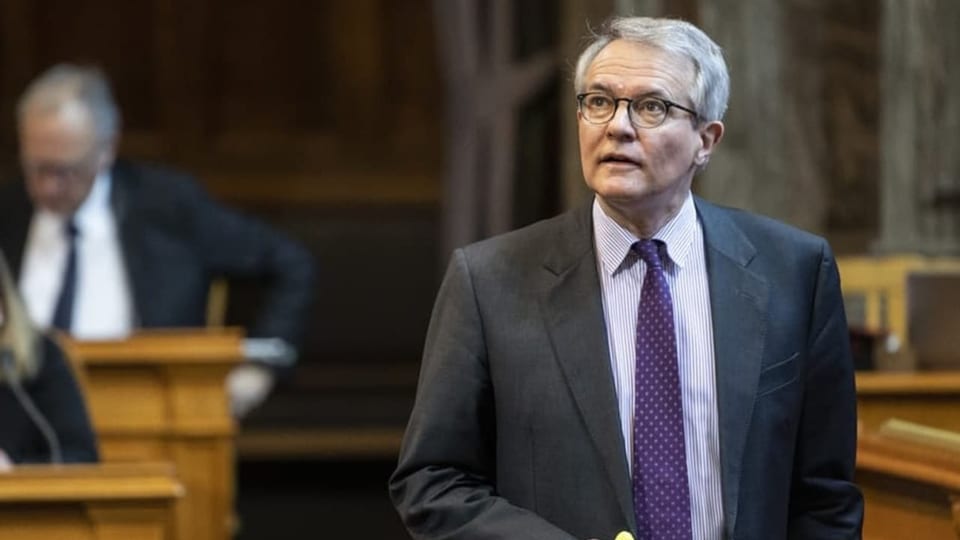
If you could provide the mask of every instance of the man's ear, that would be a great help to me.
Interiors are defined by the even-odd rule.
[[[718,121],[714,121],[705,124],[699,128],[699,133],[701,145],[695,156],[695,164],[701,168],[706,165],[715,147],[723,137],[724,131],[724,126],[722,122]]]

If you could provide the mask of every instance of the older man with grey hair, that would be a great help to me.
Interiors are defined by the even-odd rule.
[[[142,327],[184,327],[204,325],[210,280],[220,277],[255,278],[263,284],[264,300],[250,334],[288,344],[296,344],[302,331],[312,287],[312,258],[302,247],[265,225],[213,201],[190,176],[169,169],[115,159],[120,134],[121,116],[105,76],[97,69],[62,63],[46,71],[30,84],[18,103],[17,120],[23,181],[10,183],[0,197],[0,246],[10,261],[31,316],[39,328],[55,328],[82,339],[121,338]],[[234,372],[230,379],[236,413],[241,414],[263,399],[272,384],[274,371],[250,364]]]
[[[606,25],[580,57],[575,78],[580,151],[584,179],[594,194],[592,203],[565,214],[455,251],[438,295],[426,341],[417,396],[389,492],[414,539],[681,539],[688,540],[859,539],[863,499],[853,481],[856,417],[852,364],[837,270],[825,240],[763,217],[713,205],[691,194],[691,181],[721,142],[730,81],[720,48],[693,24],[667,19],[619,18]]]

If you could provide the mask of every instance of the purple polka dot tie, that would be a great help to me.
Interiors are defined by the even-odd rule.
[[[683,417],[676,342],[671,295],[666,281],[660,251],[664,243],[645,238],[635,243],[633,248],[647,266],[643,283],[637,323],[635,399],[632,453],[633,465],[632,476],[635,513],[638,527],[638,540],[688,540],[692,538],[691,512],[683,426]]]

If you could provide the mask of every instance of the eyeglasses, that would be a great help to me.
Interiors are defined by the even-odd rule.
[[[604,124],[608,122],[615,116],[621,101],[626,102],[629,119],[634,126],[642,128],[654,128],[663,124],[668,115],[670,108],[676,108],[699,118],[698,112],[671,101],[661,98],[650,96],[635,99],[625,98],[615,98],[600,92],[577,94],[578,109],[586,121],[592,124]]]
[[[34,161],[24,157],[21,164],[24,174],[35,177],[48,178],[70,181],[94,175],[97,173],[98,161],[100,157],[100,150],[96,149],[77,161],[69,162],[45,161],[46,160]]]
[[[70,181],[89,175],[95,171],[91,165],[85,163],[81,164],[65,165],[49,163],[23,163],[23,170],[27,176],[55,178]]]

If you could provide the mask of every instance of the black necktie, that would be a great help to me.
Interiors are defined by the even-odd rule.
[[[71,329],[76,291],[77,269],[77,237],[79,232],[74,222],[72,218],[65,223],[64,233],[68,242],[68,251],[65,269],[61,286],[52,321],[52,327],[62,330],[69,333]]]

